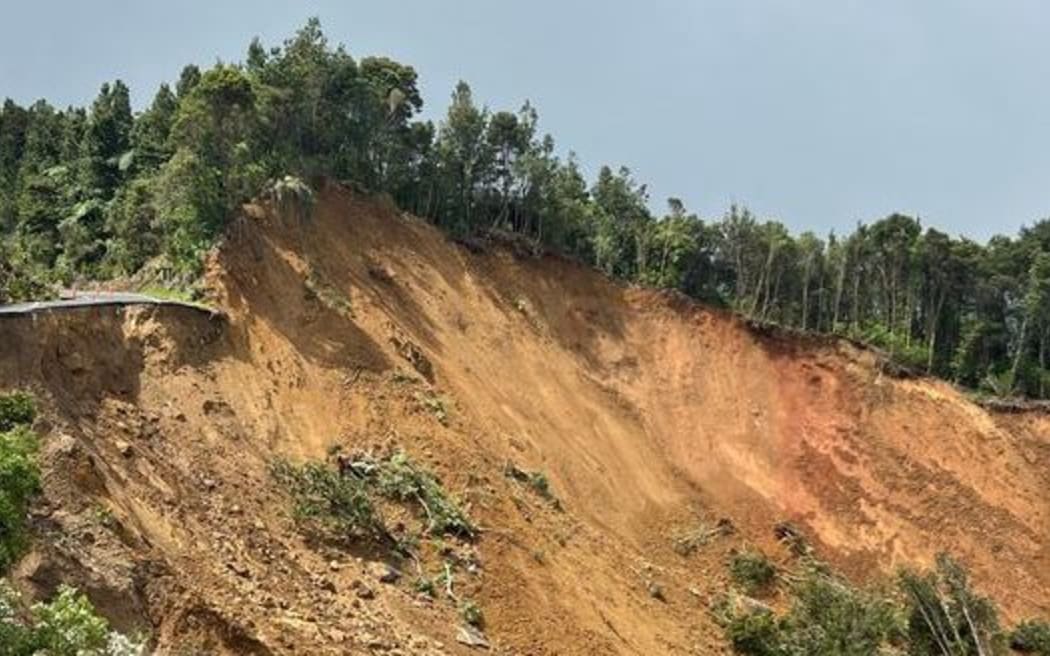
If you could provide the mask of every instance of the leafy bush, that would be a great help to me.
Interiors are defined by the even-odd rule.
[[[461,616],[466,623],[479,628],[483,627],[484,621],[483,613],[479,605],[475,602],[471,600],[466,600],[461,607]]]
[[[851,337],[872,345],[887,352],[893,361],[913,370],[926,370],[928,358],[928,352],[922,342],[917,340],[910,341],[904,337],[890,330],[883,324],[877,323],[852,331]]]
[[[879,594],[850,586],[847,582],[814,569],[793,586],[794,599],[792,609],[784,622],[793,652],[799,654],[836,654],[842,656],[864,656],[877,653],[880,648],[899,641],[903,631],[901,616],[892,600]]]
[[[402,451],[398,451],[386,459],[378,462],[378,466],[372,469],[372,476],[380,493],[385,497],[401,501],[418,503],[425,514],[427,521],[427,532],[433,534],[451,534],[463,537],[472,537],[476,530],[468,516],[446,492],[437,479],[429,472],[419,467]]]
[[[830,573],[825,565],[815,561],[807,562],[803,572],[785,576],[790,583],[791,607],[781,616],[760,602],[732,593],[721,599],[712,609],[736,653],[754,656],[788,656],[816,654],[843,656],[866,656],[872,654],[907,654],[911,656],[990,656],[1002,653],[1005,644],[1000,631],[994,603],[972,591],[965,570],[947,555],[940,555],[933,569],[920,572],[902,571],[897,590],[861,589]],[[1012,633],[1010,644],[1016,649],[1036,654],[1050,654],[1050,625],[1038,622],[1025,622]]]
[[[17,561],[26,546],[25,518],[29,501],[40,488],[40,476],[36,460],[37,438],[27,426],[35,419],[35,408],[31,395],[19,392],[0,396],[0,572],[4,572]]]
[[[752,609],[748,611],[736,614],[729,618],[724,627],[727,638],[736,653],[752,656],[779,656],[787,654],[782,643],[781,628],[780,623],[772,611],[765,609]]]
[[[308,463],[298,466],[280,460],[271,466],[271,473],[277,481],[294,494],[297,515],[301,518],[319,522],[327,528],[350,537],[379,537],[402,544],[389,535],[376,507],[375,497],[416,505],[426,524],[426,533],[456,535],[470,539],[477,530],[464,510],[449,496],[434,475],[415,464],[402,450],[384,458],[362,455],[341,461],[338,468],[322,463]]]
[[[385,529],[376,511],[365,483],[357,477],[345,476],[340,472],[322,463],[306,463],[298,467],[282,460],[271,465],[271,473],[277,481],[291,491],[295,499],[295,512],[299,518],[320,523],[323,527],[348,537],[377,537],[385,534]]]
[[[414,587],[416,591],[429,597],[434,597],[437,591],[434,579],[426,576],[421,575],[414,581]]]
[[[298,176],[287,175],[282,178],[272,181],[266,190],[266,194],[277,204],[284,216],[292,216],[302,221],[309,220],[315,201],[314,194],[312,188]]]
[[[733,555],[730,561],[730,572],[732,579],[749,593],[753,593],[768,587],[774,580],[776,576],[776,569],[766,556],[761,551],[747,550]]]
[[[34,628],[35,640],[39,649],[56,656],[78,656],[84,653],[101,653],[108,641],[108,625],[105,619],[98,616],[90,602],[86,597],[71,588],[63,586],[55,599],[48,603],[37,604],[32,608],[36,623]]]
[[[1009,644],[1012,649],[1019,652],[1039,656],[1050,656],[1050,623],[1045,621],[1027,620],[1016,626],[1009,636]]]
[[[60,586],[57,596],[49,602],[36,604],[26,613],[19,613],[20,598],[9,586],[5,585],[0,588],[0,647],[4,656],[145,656],[145,642],[127,637],[110,629],[107,621],[98,614],[86,596],[67,586]]]
[[[975,656],[994,653],[1002,638],[995,605],[991,600],[978,595],[971,589],[965,569],[947,554],[940,554],[933,569],[927,572],[903,571],[900,576],[900,587],[906,598],[907,605],[909,641],[914,654]]]
[[[421,406],[433,414],[442,425],[447,426],[449,421],[449,416],[446,400],[430,391],[423,393],[418,393],[416,397]]]
[[[528,471],[519,467],[511,462],[507,462],[504,468],[504,472],[505,476],[521,483],[527,484],[531,488],[540,496],[546,500],[551,502],[560,507],[560,504],[551,487],[549,479],[545,473],[541,471]]]
[[[31,395],[24,392],[17,391],[12,393],[0,395],[0,432],[9,431],[17,426],[28,426],[34,421],[36,414],[35,404]]]
[[[785,656],[817,654],[832,654],[838,656],[869,656],[898,641],[903,633],[903,624],[892,601],[877,594],[854,588],[847,583],[816,568],[809,568],[792,583],[792,604],[787,613],[779,618],[769,607],[745,598],[730,596],[715,608],[716,617],[723,625],[727,638],[737,653],[753,656]]]

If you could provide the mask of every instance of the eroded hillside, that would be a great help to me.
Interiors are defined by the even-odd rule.
[[[786,559],[772,528],[788,520],[832,563],[860,579],[949,550],[970,565],[979,587],[999,599],[1008,614],[1048,613],[1050,602],[1050,426],[1041,415],[989,415],[944,383],[885,376],[873,355],[842,342],[757,333],[732,316],[665,294],[619,286],[589,269],[555,258],[520,258],[503,248],[466,248],[385,205],[329,183],[309,216],[268,207],[248,207],[209,266],[210,300],[225,314],[214,317],[179,309],[85,310],[2,320],[0,387],[29,386],[43,401],[45,493],[32,512],[37,545],[15,574],[21,585],[46,595],[62,580],[76,582],[120,629],[144,628],[155,635],[162,653],[288,654],[391,653],[473,653],[457,640],[461,600],[471,598],[482,609],[493,654],[708,654],[724,649],[706,607],[723,586],[726,553],[748,543]],[[375,548],[314,541],[295,524],[288,496],[268,473],[273,459],[324,460],[336,453],[401,449],[439,475],[483,530],[473,543],[449,543],[475,565],[457,574],[453,595],[424,596],[413,587],[414,563],[398,563],[406,575],[393,584],[377,581]],[[685,557],[675,550],[676,537],[720,522],[735,527]],[[504,473],[509,465],[546,474],[558,505]]]

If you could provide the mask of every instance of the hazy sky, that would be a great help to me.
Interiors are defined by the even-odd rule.
[[[573,148],[591,173],[601,164],[625,165],[650,186],[655,208],[662,210],[666,196],[678,196],[704,217],[718,216],[733,201],[747,204],[760,215],[779,218],[796,230],[841,231],[896,210],[920,215],[926,224],[982,239],[1050,215],[1050,4],[1041,0],[701,0],[618,2],[455,0],[384,1],[126,0],[12,2],[5,2],[0,30],[0,94],[25,103],[42,96],[57,104],[89,102],[102,82],[119,76],[131,86],[136,106],[148,101],[160,80],[173,80],[184,63],[240,60],[252,35],[277,44],[312,15],[319,16],[331,41],[345,43],[353,55],[386,54],[418,68],[429,116],[438,118],[457,79],[464,78],[490,107],[515,109],[527,98],[539,107],[542,129],[552,132],[561,149]]]

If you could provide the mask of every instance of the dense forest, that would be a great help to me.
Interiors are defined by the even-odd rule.
[[[909,365],[989,393],[1050,397],[1047,363],[1050,334],[1050,222],[1040,222],[1012,237],[995,237],[985,245],[923,227],[917,218],[895,214],[840,235],[791,234],[781,222],[757,217],[744,207],[730,207],[721,218],[703,221],[672,197],[662,215],[652,212],[646,187],[625,168],[602,167],[594,181],[587,181],[574,154],[558,155],[552,138],[539,131],[537,110],[527,102],[518,111],[493,111],[475,101],[468,83],[457,84],[445,115],[437,124],[419,119],[423,102],[413,67],[382,57],[352,58],[342,46],[332,48],[314,19],[278,48],[252,41],[243,63],[184,67],[174,87],[163,83],[144,112],[133,112],[127,86],[120,81],[104,84],[91,106],[57,109],[42,99],[26,108],[6,99],[0,112],[0,301],[40,296],[77,281],[129,276],[184,285],[199,273],[202,255],[212,246],[239,205],[274,185],[326,176],[390,195],[401,207],[460,237],[512,232],[539,248],[575,257],[617,277],[645,285],[672,288],[704,301],[726,305],[752,318],[805,330],[845,334],[882,347]]]

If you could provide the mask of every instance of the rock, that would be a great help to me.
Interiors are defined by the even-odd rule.
[[[490,645],[487,639],[481,631],[475,627],[470,625],[464,625],[459,627],[456,638],[457,642],[471,647],[483,649],[488,649]]]
[[[355,589],[355,593],[358,598],[366,600],[374,599],[375,594],[371,587],[359,580],[355,580],[352,584],[351,587]]]
[[[126,458],[130,458],[133,454],[133,448],[131,444],[125,441],[121,440],[117,440],[115,444],[119,452],[122,456]]]
[[[78,450],[78,445],[75,439],[70,435],[66,433],[61,433],[46,441],[46,451],[59,456],[68,457],[75,455]]]
[[[651,597],[660,601],[665,602],[667,601],[662,588],[659,584],[651,580],[646,583],[647,590]]]
[[[395,334],[391,336],[390,340],[399,354],[420,374],[429,382],[434,382],[433,365],[418,346],[404,336],[399,330],[395,330]]]
[[[380,582],[386,584],[394,584],[398,582],[402,576],[400,571],[386,563],[377,562],[370,565],[370,570],[373,576]]]
[[[237,561],[233,561],[228,563],[227,562],[227,567],[236,574],[244,578],[251,578],[251,570],[245,565]]]
[[[329,629],[328,636],[330,640],[336,643],[342,643],[346,641],[346,635],[344,632],[337,629]]]
[[[387,645],[383,642],[381,638],[370,633],[365,632],[358,635],[357,638],[358,642],[363,644],[370,649],[379,650],[383,650],[387,648]]]

